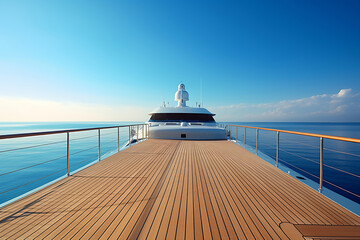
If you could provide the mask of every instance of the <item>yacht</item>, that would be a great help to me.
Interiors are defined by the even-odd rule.
[[[169,107],[164,104],[160,107],[149,113],[151,119],[147,122],[149,125],[149,138],[156,139],[178,139],[201,140],[222,140],[226,139],[226,130],[218,125],[214,119],[215,114],[202,107],[192,107],[186,106],[186,103],[189,99],[189,94],[185,89],[185,85],[181,83],[178,87],[178,90],[175,94],[175,100],[179,104],[175,107]]]

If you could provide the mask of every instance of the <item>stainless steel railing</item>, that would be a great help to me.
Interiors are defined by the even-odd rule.
[[[276,133],[276,149],[275,162],[275,166],[278,167],[280,158],[279,151],[283,151],[306,160],[309,160],[313,162],[317,162],[305,157],[303,157],[285,150],[280,149],[280,133],[285,133],[289,134],[307,136],[311,137],[315,137],[319,139],[319,163],[319,177],[316,176],[293,165],[292,166],[314,177],[318,178],[319,182],[319,192],[323,191],[323,183],[325,182],[341,190],[354,196],[360,200],[360,195],[347,190],[339,186],[324,179],[324,166],[340,172],[346,174],[350,175],[353,177],[360,178],[359,174],[356,174],[331,166],[324,164],[324,149],[330,151],[360,157],[360,155],[345,152],[329,149],[324,147],[324,139],[328,139],[340,141],[356,143],[360,143],[360,139],[342,137],[318,134],[299,132],[275,129],[256,127],[239,125],[234,125],[230,124],[225,126],[228,130],[230,139],[234,139],[237,143],[239,139],[238,134],[240,128],[243,128],[243,133],[244,137],[243,142],[246,147],[247,135],[247,129],[256,129],[255,138],[255,148],[256,154],[258,154],[259,144],[259,130],[274,132]],[[232,132],[233,128],[235,128],[235,133]],[[286,163],[290,165],[290,163]]]
[[[0,173],[0,176],[21,172],[21,171],[57,160],[64,158],[66,158],[66,172],[66,176],[71,176],[70,166],[71,160],[71,156],[78,153],[97,148],[97,160],[100,161],[102,160],[102,136],[109,134],[107,133],[102,134],[102,130],[109,129],[115,129],[117,134],[117,144],[116,142],[117,152],[121,151],[120,150],[120,129],[128,128],[128,141],[127,145],[131,146],[130,145],[141,140],[148,138],[148,133],[149,129],[147,124],[134,124],[130,125],[124,125],[104,127],[90,128],[78,129],[64,130],[48,131],[44,132],[24,133],[16,134],[0,135],[0,142],[9,139],[29,138],[31,137],[42,136],[57,135],[66,134],[66,156],[63,156],[31,165],[10,170],[10,171]],[[97,131],[97,134],[89,137],[97,137],[97,146],[85,149],[74,153],[70,153],[71,141],[81,140],[88,137],[83,137],[72,139],[70,138],[72,133],[86,132],[89,131]],[[30,146],[6,149],[4,150],[0,150],[0,154],[12,152],[20,150],[28,149],[55,144],[64,143],[64,141],[55,141],[43,144],[37,144]],[[65,170],[65,169],[56,169],[56,172],[29,182],[24,183],[18,186],[13,187],[4,191],[0,191],[0,195],[6,193],[13,191],[22,187],[44,179],[49,176],[54,176],[54,174],[60,174],[58,173]]]

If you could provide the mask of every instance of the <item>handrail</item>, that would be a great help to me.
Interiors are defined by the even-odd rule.
[[[360,139],[343,137],[327,135],[302,132],[284,130],[267,128],[238,125],[230,124],[225,127],[228,127],[230,132],[230,140],[232,136],[231,133],[231,127],[236,127],[236,136],[235,143],[238,139],[238,127],[244,128],[244,145],[246,145],[246,129],[248,128],[252,129],[256,129],[255,138],[256,136],[256,154],[258,154],[259,136],[259,130],[262,130],[276,132],[276,161],[275,166],[278,167],[279,160],[281,160],[279,156],[280,145],[279,144],[279,133],[285,133],[299,135],[319,138],[320,142],[319,147],[320,152],[319,157],[319,177],[315,177],[319,179],[319,192],[322,192],[323,186],[323,182],[329,183],[328,181],[324,180],[323,167],[329,167],[335,170],[343,172],[352,175],[352,176],[360,178],[360,176],[358,175],[347,172],[340,169],[335,168],[328,165],[324,164],[324,158],[323,154],[324,150],[331,150],[324,147],[324,139],[329,139],[356,143],[360,143]],[[349,193],[349,191],[342,188],[334,184],[332,185]],[[356,195],[354,196],[360,197],[360,196],[350,192],[351,194]],[[354,154],[344,153],[347,154],[352,155]],[[286,163],[290,165],[292,164]],[[309,174],[313,176],[315,175]],[[283,151],[285,150],[280,150]],[[338,152],[340,151],[335,151]],[[357,156],[359,155],[354,155]]]
[[[0,191],[0,195],[33,183],[60,172],[61,171],[66,170],[66,175],[70,177],[70,168],[83,162],[88,160],[88,158],[74,165],[70,165],[70,156],[74,155],[81,152],[87,151],[91,149],[98,148],[98,161],[101,161],[102,147],[104,143],[102,136],[110,134],[110,133],[101,133],[101,130],[106,129],[117,129],[117,131],[111,134],[117,134],[117,147],[118,153],[120,150],[120,128],[129,128],[129,133],[128,140],[129,138],[128,147],[134,142],[134,140],[138,141],[142,139],[147,139],[148,135],[149,127],[147,123],[139,123],[137,124],[133,124],[112,126],[89,128],[60,130],[41,132],[24,133],[14,134],[0,135],[0,140],[7,139],[13,139],[18,138],[39,136],[59,134],[66,134],[66,139],[63,141],[41,144],[13,149],[8,149],[0,152],[0,153],[5,152],[18,150],[48,145],[62,142],[66,144],[66,155],[29,166],[24,167],[4,173],[0,174],[0,176],[12,173],[17,172],[59,159],[66,158],[66,168],[36,180],[29,182],[8,190],[1,192]],[[70,139],[70,133],[89,131],[93,131],[97,129],[97,134],[91,137],[97,137],[97,146],[85,149],[72,153],[70,153],[70,146],[72,140],[77,140],[90,137],[89,136],[74,139]]]
[[[42,132],[26,133],[14,134],[4,135],[0,135],[0,139],[8,139],[25,137],[38,136],[44,135],[48,135],[64,133],[78,132],[94,130],[98,130],[114,128],[123,127],[127,127],[143,125],[145,124],[132,124],[130,125],[120,125],[116,126],[100,127],[94,128],[76,129],[61,130],[51,131]]]
[[[345,141],[349,142],[360,143],[360,139],[343,137],[327,135],[310,133],[300,132],[284,130],[277,129],[263,128],[259,127],[255,127],[239,125],[227,125],[230,126],[239,127],[257,129],[270,131],[287,133],[291,134],[295,134],[299,135],[323,138],[336,140]]]

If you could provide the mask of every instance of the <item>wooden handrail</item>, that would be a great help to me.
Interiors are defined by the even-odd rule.
[[[358,143],[360,143],[360,139],[343,137],[327,135],[310,133],[300,132],[284,130],[277,129],[263,128],[259,127],[255,127],[239,125],[231,125],[231,124],[227,126],[230,126],[239,127],[257,129],[270,131],[279,132],[293,134],[306,136],[323,138],[335,140],[351,142]]]

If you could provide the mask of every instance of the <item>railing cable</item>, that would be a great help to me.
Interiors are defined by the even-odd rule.
[[[49,160],[39,163],[35,164],[25,167],[11,171],[5,173],[1,173],[0,176],[3,176],[8,174],[13,173],[30,168],[34,167],[47,163],[61,159],[67,157],[65,156],[67,155],[63,156],[53,159]],[[73,153],[69,154],[71,155],[74,155],[91,149],[96,148],[98,147],[96,146],[94,147],[89,148]]]
[[[5,191],[1,192],[0,191],[0,195],[6,193],[17,189],[30,184],[41,180],[56,174],[62,171],[64,171],[67,169],[65,168],[63,169],[62,169],[51,174],[40,178],[25,184],[21,185]]]
[[[326,164],[324,164],[322,165],[332,169],[342,172],[355,177],[360,178],[360,176],[356,174],[348,172],[344,170],[334,167],[331,166]],[[309,158],[304,157],[300,155],[286,151],[286,150],[281,149],[279,150],[285,152],[294,156],[296,156],[305,160],[313,162],[317,164],[321,164],[320,163],[316,161]]]
[[[280,151],[285,152],[291,155],[301,158],[305,160],[310,161],[317,164],[321,164],[320,163],[316,161],[309,158],[304,157],[300,155],[293,153],[290,152],[282,149],[279,149]],[[356,174],[349,172],[346,171],[329,165],[325,164],[322,165],[325,166],[334,170],[336,170],[347,174],[355,177],[360,178],[360,176]],[[275,148],[270,145],[266,144],[261,144],[269,147],[272,147],[272,149],[277,149]]]
[[[305,146],[311,147],[312,148],[317,149],[320,147],[316,146],[313,145],[300,142],[286,139],[286,140],[283,141],[290,142],[298,144]]]
[[[89,158],[88,158],[77,163],[69,166],[72,167],[73,167],[78,165],[82,163],[91,160],[89,159],[94,159],[95,162],[97,158],[98,157],[91,157]]]
[[[351,153],[349,153],[337,150],[332,149],[324,148],[324,150],[330,151],[343,154],[349,155],[357,157],[360,157],[360,155],[355,154]]]
[[[333,149],[325,148],[323,148],[324,150],[340,153],[353,156],[358,157],[360,157],[360,155],[346,152],[341,151]],[[299,144],[310,147],[316,149],[320,148],[315,146],[314,146],[310,144],[303,143],[296,141],[294,141],[286,139],[286,142],[290,142]]]
[[[357,197],[360,198],[360,196],[354,193],[339,186],[326,180],[322,180],[325,182],[339,189],[344,191]],[[280,161],[293,167],[314,177],[318,179],[319,179],[319,177],[304,170],[289,163],[281,159],[279,159]]]
[[[318,179],[319,179],[319,177],[315,175],[300,168],[294,165],[289,163],[286,161],[279,158],[279,162],[280,161],[293,167],[312,176]]]
[[[360,195],[358,195],[352,192],[337,185],[326,180],[322,180],[325,182],[339,189],[341,189],[341,190],[346,192],[350,194],[359,198],[360,198]]]
[[[97,133],[96,135],[93,135],[81,137],[70,139],[70,141],[74,141],[88,138],[98,137]],[[113,134],[117,133],[115,132],[113,133],[102,133],[101,136]]]
[[[90,150],[98,147],[99,146],[94,146],[92,147],[78,151],[70,154],[70,157],[72,155],[76,155],[76,154]]]
[[[2,176],[12,173],[16,172],[30,168],[41,165],[47,163],[61,159],[67,157],[65,156],[67,155],[63,156],[53,159],[43,162],[29,166],[18,169],[4,173],[0,174],[0,176]]]
[[[29,146],[18,148],[4,150],[0,151],[0,153],[8,152],[13,151],[26,149],[38,147],[44,146],[51,145],[59,143],[63,143],[67,141],[56,141],[58,142],[54,142],[42,144]]]
[[[74,141],[88,138],[96,137],[99,135],[91,135],[89,136],[80,137],[76,138],[70,139],[70,141]]]

